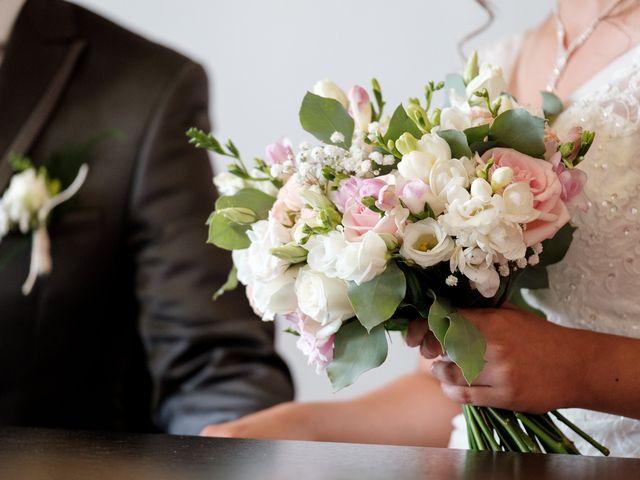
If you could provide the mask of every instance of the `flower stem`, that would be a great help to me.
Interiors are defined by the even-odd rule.
[[[483,434],[492,451],[501,451],[501,448],[495,440],[493,433],[487,423],[480,409],[476,407],[472,406],[468,406],[469,411],[474,418],[476,422]]]
[[[557,411],[549,412],[556,417],[560,421],[566,425],[575,432],[581,437],[604,455],[607,456],[611,453],[608,449],[599,443]]]
[[[528,442],[524,440],[518,426],[514,424],[512,418],[502,416],[502,412],[499,413],[496,409],[491,408],[487,408],[487,410],[492,417],[505,429],[516,444],[519,452],[528,453],[533,450],[529,447],[531,440],[527,437]]]
[[[516,411],[515,415],[517,419],[521,421],[523,425],[530,429],[544,445],[545,449],[549,449],[555,453],[568,453],[566,449],[561,443],[550,436],[549,433],[536,422],[528,416]]]
[[[468,427],[470,429],[474,438],[477,448],[482,451],[484,450],[488,450],[478,426],[475,421],[473,416],[469,410],[469,405],[463,405],[463,410],[467,411]]]

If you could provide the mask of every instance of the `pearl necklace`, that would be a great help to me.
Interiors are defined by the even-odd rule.
[[[598,16],[594,22],[590,25],[581,33],[565,48],[566,31],[559,14],[558,3],[554,6],[554,14],[556,26],[556,33],[558,52],[555,66],[549,77],[546,90],[550,92],[554,91],[560,78],[563,74],[569,60],[578,48],[583,45],[600,23],[609,16],[614,9],[621,4],[624,0],[616,0],[610,5]]]

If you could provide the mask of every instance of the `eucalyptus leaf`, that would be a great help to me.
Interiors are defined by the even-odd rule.
[[[467,142],[470,147],[474,144],[483,142],[489,133],[490,129],[490,124],[485,124],[474,127],[471,127],[464,130],[464,133],[467,138]]]
[[[340,102],[334,99],[322,97],[307,91],[302,103],[299,114],[301,124],[304,130],[312,134],[319,140],[327,144],[332,144],[347,149],[351,146],[354,129],[354,121]],[[344,137],[344,142],[334,143],[331,139],[334,132],[340,132]]]
[[[429,328],[434,334],[444,349],[446,333],[449,327],[449,315],[454,311],[448,302],[441,298],[436,298],[429,309],[428,320]]]
[[[235,264],[229,272],[227,279],[223,285],[214,293],[213,298],[214,301],[218,299],[222,295],[226,292],[234,290],[238,286],[237,271]]]
[[[472,158],[472,153],[467,142],[467,138],[463,132],[456,130],[445,130],[438,132],[438,135],[449,144],[451,150],[452,158],[456,158],[458,159],[463,157]]]
[[[404,298],[406,291],[406,280],[404,274],[394,261],[390,261],[384,272],[373,279],[360,285],[349,281],[348,296],[359,322],[369,331],[391,318]]]
[[[540,261],[539,266],[548,266],[560,262],[565,256],[573,240],[573,232],[577,229],[568,223],[558,231],[553,238],[542,242],[543,250],[540,256]]]
[[[535,308],[528,303],[522,294],[522,289],[513,289],[512,293],[509,299],[509,302],[523,310],[533,314],[541,318],[546,319],[546,315],[541,311]]]
[[[561,100],[558,96],[551,92],[545,91],[541,92],[542,100],[542,108],[546,119],[552,120],[564,110],[564,106]]]
[[[220,213],[214,213],[209,219],[209,232],[207,242],[226,250],[232,250],[248,248],[251,243],[245,232],[250,228],[250,225],[244,225],[238,224],[230,220]]]
[[[545,266],[538,265],[535,267],[529,267],[522,271],[515,281],[515,285],[516,289],[522,288],[533,289],[544,289],[549,288],[549,282],[547,270]]]
[[[385,145],[390,140],[395,142],[403,133],[409,133],[414,137],[418,139],[422,138],[422,133],[416,124],[407,114],[403,105],[399,105],[394,112],[391,118],[387,132],[384,138]]]
[[[221,210],[231,208],[242,208],[249,209],[254,212],[259,219],[267,219],[269,211],[276,199],[273,197],[259,190],[252,188],[246,188],[239,191],[234,195],[220,197],[215,204],[215,210]]]
[[[467,383],[471,384],[480,373],[486,363],[484,356],[486,349],[486,342],[475,325],[458,312],[454,312],[449,315],[450,324],[445,337],[445,350],[450,358],[459,366]]]
[[[545,154],[544,135],[544,119],[532,115],[526,110],[522,108],[519,108],[506,111],[496,117],[490,129],[490,139],[495,140],[502,146],[513,149],[530,156],[537,157],[541,157]]]
[[[354,383],[361,374],[382,364],[387,356],[388,346],[384,327],[380,325],[369,332],[357,321],[352,321],[342,326],[336,334],[334,342],[334,355],[333,360],[326,370],[335,392]]]

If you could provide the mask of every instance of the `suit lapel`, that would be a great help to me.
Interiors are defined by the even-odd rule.
[[[86,45],[85,41],[76,35],[71,5],[55,0],[29,0],[17,20],[10,39],[4,60],[0,68],[0,156],[0,193],[3,192],[12,174],[8,159],[10,153],[27,154],[53,111]]]

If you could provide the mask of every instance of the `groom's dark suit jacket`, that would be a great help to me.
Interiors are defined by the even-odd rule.
[[[29,268],[29,238],[14,232],[0,242],[0,424],[122,430],[150,430],[157,428],[174,432],[196,433],[206,424],[226,420],[291,398],[289,372],[273,350],[273,328],[254,317],[240,289],[212,303],[212,292],[225,281],[230,264],[230,256],[206,244],[205,222],[215,200],[207,155],[189,146],[184,132],[193,124],[207,130],[207,81],[202,68],[183,56],[145,40],[77,6],[57,0],[28,0],[15,24],[0,71],[0,192],[4,191],[12,174],[6,157],[10,151],[27,154],[36,163],[44,163],[54,155],[116,128],[122,135],[95,143],[87,158],[91,169],[85,185],[50,226],[53,273],[37,281],[34,291],[25,298],[20,290]]]

